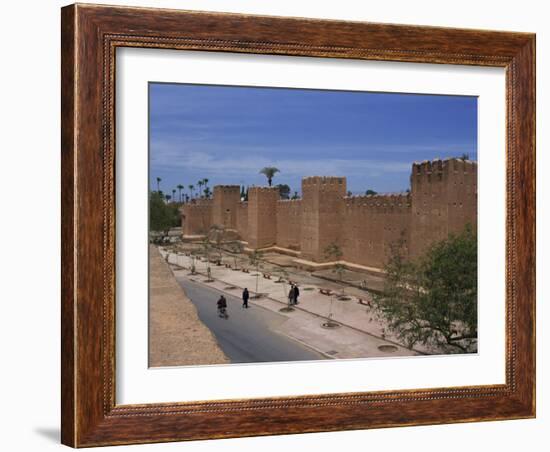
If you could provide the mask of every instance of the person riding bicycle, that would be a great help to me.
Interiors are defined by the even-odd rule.
[[[225,315],[226,313],[227,306],[227,302],[224,296],[222,295],[221,295],[217,302],[218,313],[221,315]]]

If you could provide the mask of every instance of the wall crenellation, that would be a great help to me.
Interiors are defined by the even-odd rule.
[[[340,186],[346,184],[346,177],[322,176],[310,176],[302,179],[302,186],[317,186],[321,187]]]
[[[218,185],[213,188],[213,199],[197,199],[182,208],[183,235],[195,235],[203,233],[213,224],[222,224],[237,231],[241,238],[248,242],[249,247],[256,249],[274,245],[299,251],[301,258],[324,263],[329,259],[324,252],[334,242],[341,247],[344,261],[380,268],[386,263],[390,244],[401,238],[406,240],[405,246],[410,257],[416,257],[432,243],[460,230],[467,224],[477,227],[477,162],[454,158],[412,163],[410,179],[411,192],[368,195],[347,196],[345,177],[311,176],[302,179],[302,197],[298,199],[281,199],[278,187],[253,186],[248,189],[248,202],[240,201],[240,187],[235,185]]]
[[[250,187],[249,188],[249,198],[251,192],[271,192],[278,193],[278,189],[277,187],[261,186],[252,186]]]
[[[346,196],[344,199],[345,208],[377,207],[381,207],[410,208],[411,204],[411,199],[409,194],[379,194],[375,195],[362,195]]]

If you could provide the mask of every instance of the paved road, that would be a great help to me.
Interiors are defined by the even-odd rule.
[[[325,359],[322,355],[287,337],[274,331],[287,318],[283,316],[263,308],[249,304],[250,309],[243,309],[241,299],[226,294],[229,318],[225,319],[218,317],[216,303],[221,293],[198,282],[191,281],[186,277],[176,277],[179,283],[196,307],[201,321],[212,331],[224,353],[228,356],[232,363],[247,363],[310,360]]]

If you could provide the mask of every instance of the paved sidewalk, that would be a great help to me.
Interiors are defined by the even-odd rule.
[[[367,306],[358,303],[358,298],[350,295],[350,300],[344,301],[319,293],[319,287],[328,287],[320,280],[321,285],[311,284],[300,284],[299,304],[293,312],[286,314],[291,320],[286,322],[282,332],[311,346],[321,352],[335,358],[353,358],[375,356],[398,356],[419,354],[418,350],[410,350],[398,343],[396,339],[385,331],[382,324],[377,320],[374,311]],[[265,294],[262,298],[249,300],[253,303],[278,312],[282,308],[287,305],[288,284],[275,282],[279,277],[273,274],[272,279],[264,278],[261,271],[257,273],[251,269],[249,274],[210,263],[212,282],[207,282],[207,263],[195,258],[196,274],[193,279],[216,289],[239,296],[242,289],[246,286],[253,295],[256,291],[256,282],[258,282],[258,293]],[[184,255],[169,254],[167,261],[175,266],[174,275],[189,275],[189,269],[192,264],[192,258]],[[331,313],[331,319],[343,325],[339,328],[329,330],[321,327]],[[382,345],[395,345],[398,349],[388,353],[377,349]],[[367,302],[369,294],[365,293],[363,301]],[[365,333],[369,340],[365,341]],[[160,251],[165,256],[167,252]],[[316,280],[312,277],[311,282]]]

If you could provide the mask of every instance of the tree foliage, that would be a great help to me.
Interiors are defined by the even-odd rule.
[[[150,222],[149,226],[151,231],[164,232],[168,231],[170,228],[178,226],[180,223],[180,216],[178,208],[176,204],[172,203],[167,204],[163,195],[161,192],[153,191],[150,194],[149,208]]]
[[[272,184],[272,180],[275,174],[281,171],[278,168],[274,167],[265,167],[261,169],[259,173],[265,175],[268,181],[268,184],[271,188]]]
[[[279,194],[281,199],[289,199],[291,190],[290,186],[286,184],[278,184],[277,187],[279,190]]]
[[[408,261],[405,257],[405,243],[403,238],[391,245],[388,262],[386,268],[387,276],[383,293],[374,296],[375,305],[381,317],[387,321],[390,329],[405,343],[411,348],[418,343],[452,352],[474,352],[477,348],[477,236],[469,224],[459,235],[452,234],[446,239],[432,245],[421,257],[414,261]]]

